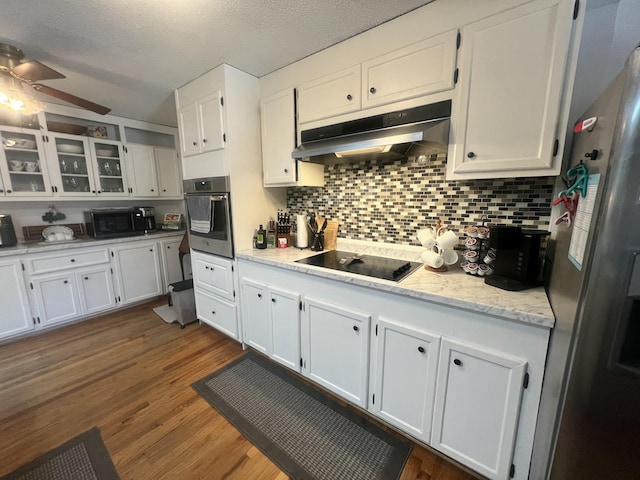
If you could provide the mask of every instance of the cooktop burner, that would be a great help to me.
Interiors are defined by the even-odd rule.
[[[297,263],[305,264],[362,275],[398,282],[420,267],[422,263],[369,255],[365,255],[349,252],[331,250],[298,260]]]

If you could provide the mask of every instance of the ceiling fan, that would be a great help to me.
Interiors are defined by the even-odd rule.
[[[51,96],[93,112],[103,115],[107,114],[111,109],[84,99],[37,82],[44,80],[49,80],[66,78],[64,75],[41,63],[35,60],[24,61],[25,57],[23,51],[9,44],[0,43],[0,86],[4,83],[17,90],[22,90],[25,84],[39,92]]]

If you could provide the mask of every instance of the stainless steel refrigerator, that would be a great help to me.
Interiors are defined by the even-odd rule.
[[[548,290],[556,321],[551,337],[532,463],[531,479],[640,479],[640,46],[630,56],[623,70],[580,119],[574,134],[569,174],[579,183],[573,190],[581,191],[576,213],[563,216],[557,229]],[[557,207],[561,212],[573,209],[573,193],[569,192]],[[557,181],[559,189],[567,190],[566,175]]]

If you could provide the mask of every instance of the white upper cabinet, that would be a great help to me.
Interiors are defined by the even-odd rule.
[[[129,192],[136,197],[180,197],[182,192],[180,167],[178,162],[177,153],[174,149],[149,146],[149,145],[128,144],[126,148],[128,156],[128,163],[130,167],[130,176],[132,180]]]
[[[516,435],[524,380],[527,364],[525,360],[507,356],[482,347],[442,338],[441,346],[431,445],[442,452],[492,479],[507,479],[509,475]]]
[[[294,89],[290,88],[262,100],[260,104],[261,114],[261,132],[264,186],[324,186],[324,166],[303,162],[293,159],[291,154],[295,147],[296,142]]]
[[[44,148],[40,132],[35,130],[11,127],[1,127],[0,134],[2,141],[0,151],[0,175],[2,187],[0,195],[11,197],[39,197],[52,195],[46,164],[44,160]]]
[[[299,102],[298,114],[300,123],[304,123],[355,111],[361,108],[360,94],[361,86],[361,69],[360,64],[352,67],[300,85],[297,89]]]
[[[362,109],[435,93],[454,88],[458,31],[453,30],[375,58],[362,64]]]
[[[160,197],[182,197],[182,178],[176,150],[171,148],[166,148],[154,147],[155,164],[158,182],[158,191]]]
[[[567,58],[573,19],[573,1],[557,0],[532,2],[468,25],[462,29],[462,42],[460,54],[460,82],[452,116],[452,128],[455,135],[455,152],[448,162],[447,176],[451,179],[462,179],[549,175],[559,174],[560,159],[554,150],[558,136],[563,134],[564,127],[558,125]]]
[[[200,98],[195,102],[178,109],[178,124],[182,156],[188,156],[223,149],[226,141],[224,130],[223,115],[223,100],[221,90]]]

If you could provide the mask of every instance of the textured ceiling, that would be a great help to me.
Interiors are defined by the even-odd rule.
[[[425,4],[431,0],[114,0],[2,0],[0,20],[0,43],[8,43],[22,49],[28,58],[36,59],[66,75],[66,79],[42,81],[48,85],[112,108],[111,114],[169,125],[176,126],[173,90],[221,63],[226,63],[259,77]]]

